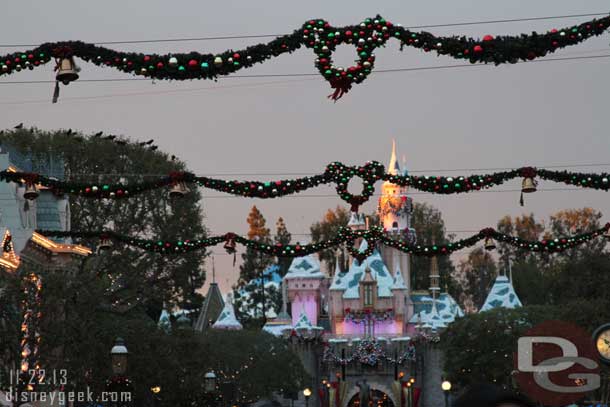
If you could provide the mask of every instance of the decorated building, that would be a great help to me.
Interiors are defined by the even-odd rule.
[[[20,352],[21,360],[17,361],[5,359],[5,355],[0,354],[0,365],[22,372],[27,375],[28,369],[44,369],[39,360],[40,327],[54,322],[64,314],[61,305],[42,309],[42,296],[44,292],[45,276],[51,273],[76,273],[82,266],[83,260],[92,254],[91,250],[85,246],[71,244],[70,239],[51,239],[35,231],[39,229],[67,231],[70,227],[70,216],[68,197],[55,195],[49,190],[34,183],[21,184],[2,182],[0,186],[0,236],[2,243],[0,247],[0,273],[5,273],[5,277],[18,280],[24,296],[19,308],[14,308],[22,321],[21,328]],[[9,146],[2,146],[0,153],[0,167],[9,171],[37,171],[59,179],[63,177],[63,162],[51,159],[41,160],[35,168],[30,157],[24,156],[12,151]],[[21,380],[16,386],[17,392],[35,390],[27,381]],[[62,349],[55,349],[53,357],[61,357]],[[0,400],[4,397],[0,393]]]
[[[334,272],[323,272],[317,259],[312,255],[294,259],[283,281],[284,307],[278,317],[268,322],[264,330],[275,335],[282,336],[291,342],[299,354],[304,365],[317,382],[327,384],[313,396],[325,406],[341,407],[358,405],[361,386],[369,386],[378,406],[406,406],[425,394],[440,389],[441,359],[430,351],[429,343],[438,336],[438,332],[463,315],[463,311],[449,293],[441,291],[437,260],[432,258],[430,270],[416,270],[429,275],[429,290],[412,291],[410,256],[391,247],[382,245],[374,248],[371,255],[361,261],[353,259],[346,270],[341,270],[337,263]],[[384,232],[392,238],[415,242],[416,234],[411,223],[413,204],[407,188],[385,182],[378,203],[379,222]],[[347,226],[353,230],[363,230],[369,227],[369,221],[361,214],[352,212]],[[397,160],[396,148],[393,143],[388,171],[396,176],[406,174]],[[355,245],[362,251],[368,248],[367,240],[356,240]]]

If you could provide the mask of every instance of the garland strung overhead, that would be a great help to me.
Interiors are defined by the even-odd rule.
[[[170,197],[181,196],[188,192],[187,184],[192,184],[238,196],[267,199],[280,197],[300,192],[324,184],[335,183],[337,193],[341,199],[350,204],[354,212],[374,194],[376,181],[381,180],[435,194],[453,194],[470,192],[493,187],[516,178],[522,178],[522,192],[530,193],[536,191],[536,178],[585,188],[608,191],[610,187],[610,174],[606,173],[599,174],[549,170],[526,167],[489,174],[450,177],[432,176],[393,175],[386,173],[383,164],[373,161],[361,166],[347,166],[339,162],[334,162],[328,165],[322,174],[306,177],[265,182],[251,181],[224,180],[198,176],[188,172],[174,172],[154,180],[127,184],[121,183],[106,183],[98,184],[66,181],[62,181],[35,173],[16,172],[9,170],[0,171],[0,181],[13,182],[26,185],[25,198],[34,199],[39,195],[35,185],[41,185],[52,190],[56,194],[67,194],[98,199],[116,199],[125,198],[155,189],[170,187]],[[349,182],[356,177],[362,179],[363,189],[359,194],[353,194],[348,191]]]
[[[235,254],[237,243],[268,255],[279,257],[298,257],[307,255],[340,245],[345,243],[351,255],[361,263],[373,254],[378,242],[403,252],[418,256],[432,256],[448,255],[456,251],[473,246],[481,240],[485,240],[485,249],[492,250],[496,247],[494,241],[503,242],[525,251],[555,253],[584,244],[600,236],[610,238],[610,222],[603,227],[590,232],[569,237],[531,241],[498,232],[491,228],[487,228],[470,237],[442,245],[424,245],[414,244],[404,240],[391,238],[379,227],[373,227],[367,230],[353,230],[347,227],[340,228],[338,234],[331,239],[309,244],[265,244],[233,233],[229,233],[204,239],[174,241],[141,239],[121,235],[111,231],[51,231],[41,230],[37,232],[47,237],[72,238],[99,238],[98,251],[112,248],[112,240],[144,250],[165,254],[174,254],[185,253],[214,246],[224,242],[224,249],[231,254]],[[367,241],[366,249],[362,250],[354,246],[359,238]]]
[[[441,37],[425,32],[412,31],[378,17],[368,18],[358,25],[335,27],[323,19],[309,20],[291,34],[278,37],[267,43],[258,44],[236,51],[231,49],[218,54],[204,54],[196,52],[160,55],[118,51],[79,41],[45,43],[33,49],[0,56],[0,75],[8,75],[26,69],[33,69],[55,58],[57,74],[57,81],[66,84],[78,79],[79,70],[74,63],[73,56],[100,66],[107,66],[129,73],[157,79],[175,80],[210,79],[228,75],[286,53],[291,53],[303,46],[313,50],[315,57],[315,66],[334,91],[329,97],[335,101],[351,89],[352,85],[363,82],[373,70],[375,63],[375,50],[392,38],[399,40],[402,47],[407,46],[476,63],[492,63],[497,65],[542,57],[561,48],[577,44],[591,37],[603,34],[610,27],[610,17],[591,20],[578,25],[561,29],[554,29],[543,34],[534,33],[515,36],[499,36],[485,35],[481,40],[462,36]],[[333,61],[333,52],[341,44],[351,44],[356,48],[357,58],[355,66],[339,67]],[[56,100],[60,89],[56,86],[54,101]]]

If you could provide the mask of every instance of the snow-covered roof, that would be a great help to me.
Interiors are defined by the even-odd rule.
[[[378,297],[393,297],[391,289],[395,281],[393,277],[384,263],[379,252],[375,250],[372,255],[361,263],[356,260],[353,261],[348,271],[344,273],[335,273],[330,290],[340,290],[344,291],[343,298],[348,299],[356,299],[360,297],[359,283],[364,276],[366,267],[370,267],[372,276],[377,281],[378,293]],[[366,247],[366,241],[364,241],[360,248],[362,252]]]
[[[516,293],[512,284],[506,276],[500,275],[496,279],[480,311],[481,312],[497,308],[506,308],[511,309],[521,307],[522,304]]]
[[[323,328],[318,326],[313,326],[311,322],[307,316],[304,312],[302,312],[299,317],[299,318],[293,328],[298,331],[299,330],[323,330]]]
[[[263,327],[263,331],[264,331],[278,337],[282,336],[284,331],[293,329],[291,324],[280,324],[268,323]]]
[[[293,260],[291,264],[287,273],[284,278],[287,279],[300,278],[304,278],[321,279],[325,277],[320,268],[320,264],[316,258],[311,255],[307,255],[309,256],[298,257]]]
[[[464,313],[452,296],[447,293],[441,293],[436,301],[436,313],[445,324],[453,322],[456,318],[464,316]],[[433,299],[430,295],[414,294],[410,296],[414,306],[414,314],[409,322],[414,324],[418,322],[418,316],[421,316],[422,323],[425,323],[433,313]]]
[[[405,283],[404,278],[399,267],[397,267],[394,278],[394,282],[391,287],[392,290],[396,290],[407,289],[407,287]]]
[[[290,322],[286,323],[286,322],[278,318],[265,324],[263,331],[267,332],[275,336],[281,336],[287,331],[308,332],[317,331],[321,331],[325,328],[317,326],[314,326],[304,312],[302,312],[294,327]]]
[[[226,298],[225,305],[220,315],[216,321],[212,326],[213,329],[240,330],[243,328],[241,323],[237,320],[231,298]]]

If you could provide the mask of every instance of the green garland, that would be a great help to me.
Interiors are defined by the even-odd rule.
[[[158,79],[173,80],[212,79],[230,74],[286,53],[291,53],[303,46],[313,50],[316,57],[315,64],[319,72],[335,91],[330,98],[337,100],[355,84],[363,82],[373,70],[375,63],[374,50],[384,46],[389,39],[395,38],[404,46],[414,47],[425,51],[467,60],[473,63],[492,63],[498,65],[543,57],[562,48],[580,43],[591,37],[602,35],[610,26],[610,17],[592,20],[574,26],[539,34],[534,32],[517,36],[497,36],[485,35],[481,40],[462,36],[441,37],[425,32],[412,31],[378,17],[368,18],[358,25],[335,27],[323,19],[310,20],[291,34],[278,37],[267,43],[257,44],[238,51],[228,50],[218,54],[204,54],[196,52],[160,55],[118,51],[78,41],[45,43],[33,49],[0,56],[0,75],[9,75],[24,69],[33,69],[49,62],[52,58],[59,59],[77,57],[100,66],[112,67],[124,72]],[[356,48],[357,60],[355,65],[348,67],[336,67],[332,57],[337,45],[350,44]]]
[[[380,227],[373,227],[367,230],[352,230],[347,227],[342,227],[334,238],[316,243],[306,244],[266,244],[231,233],[204,239],[171,241],[143,239],[124,236],[111,231],[55,231],[39,230],[40,234],[51,237],[96,239],[105,240],[111,240],[144,250],[164,254],[179,254],[208,248],[224,242],[226,251],[234,254],[236,243],[260,252],[277,257],[286,257],[290,258],[304,256],[347,243],[347,248],[351,255],[360,262],[373,254],[378,242],[409,254],[428,257],[449,255],[456,251],[473,246],[483,239],[493,239],[530,252],[545,252],[554,253],[578,246],[607,233],[610,228],[610,222],[602,228],[586,233],[573,236],[537,241],[530,241],[498,232],[491,228],[487,228],[470,237],[442,245],[422,245],[409,243],[405,240],[389,238]],[[366,248],[362,251],[354,246],[358,239],[363,239],[367,241]]]
[[[324,184],[335,183],[338,196],[352,206],[352,211],[357,211],[360,205],[368,201],[375,191],[375,183],[381,180],[435,194],[452,194],[465,193],[493,187],[516,178],[536,178],[591,189],[607,191],[610,189],[610,173],[582,173],[541,169],[526,167],[489,174],[449,177],[429,176],[393,175],[385,173],[385,168],[381,163],[373,161],[361,166],[347,166],[339,162],[330,163],[323,173],[314,176],[265,182],[252,181],[223,180],[206,177],[200,177],[188,172],[175,172],[155,180],[129,184],[96,184],[66,181],[61,181],[35,173],[16,172],[5,170],[0,172],[0,181],[42,185],[57,194],[68,194],[97,199],[114,199],[127,198],[148,191],[165,187],[182,182],[188,183],[238,196],[265,199],[276,198],[297,193]],[[348,192],[349,182],[356,177],[362,179],[363,189],[358,195]]]

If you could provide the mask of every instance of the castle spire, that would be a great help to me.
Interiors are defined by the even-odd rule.
[[[399,165],[396,154],[396,143],[394,138],[392,141],[392,149],[390,161],[387,170],[388,173],[392,175],[401,175],[400,165]]]
[[[430,275],[429,273],[430,282],[430,286],[429,290],[431,291],[433,302],[435,302],[437,297],[440,292],[440,275],[438,265],[438,260],[436,256],[432,256],[431,258]],[[432,239],[432,245],[435,245],[435,239]]]

